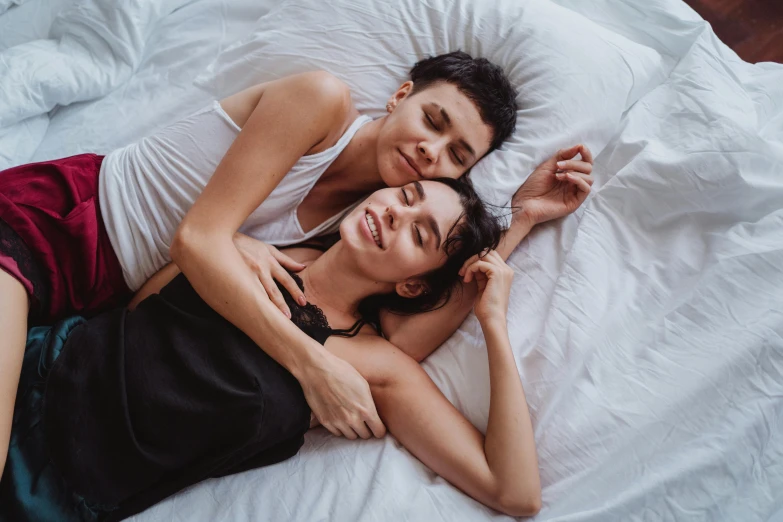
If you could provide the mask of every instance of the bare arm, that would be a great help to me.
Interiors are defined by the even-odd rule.
[[[582,204],[589,193],[592,182],[592,156],[589,150],[581,144],[567,149],[563,149],[537,167],[513,197],[512,204],[514,211],[511,224],[496,251],[505,261],[536,224],[561,217],[572,212]],[[381,312],[381,324],[384,333],[391,342],[418,361],[423,360],[455,332],[470,312],[476,296],[476,285],[462,283],[448,303],[438,310],[413,316],[400,316],[385,311]],[[581,160],[574,160],[577,154],[581,154]]]
[[[269,299],[265,290],[234,245],[233,236],[254,209],[260,205],[302,156],[341,129],[352,108],[347,88],[336,79],[323,73],[305,73],[267,83],[255,108],[203,191],[178,228],[170,249],[171,257],[206,303],[246,334],[300,381],[309,404],[323,425],[335,433],[342,433],[351,438],[371,436],[364,422],[379,436],[384,431],[372,402],[368,385],[354,369],[333,357],[320,345],[298,329]]]
[[[175,263],[169,263],[151,277],[137,292],[127,306],[128,310],[135,310],[139,303],[151,295],[159,293],[161,289],[165,286],[175,277],[181,272]]]
[[[479,502],[513,516],[533,516],[540,508],[540,484],[533,432],[524,392],[510,347],[504,321],[499,321],[484,328],[489,360],[491,385],[489,420],[485,437],[447,400],[420,365],[388,342],[378,337],[360,335],[353,339],[330,338],[326,348],[354,365],[370,383],[376,406],[389,431],[416,457],[436,473]]]
[[[467,283],[459,282],[450,299],[443,307],[433,311],[409,316],[397,315],[384,310],[380,314],[382,329],[389,341],[417,361],[421,362],[450,337],[466,319],[472,309],[477,292],[475,282]],[[499,253],[505,261],[534,226],[524,219],[513,220],[497,249]]]

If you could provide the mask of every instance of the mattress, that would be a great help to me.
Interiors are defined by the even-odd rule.
[[[543,490],[543,507],[535,521],[762,521],[783,520],[783,64],[747,64],[737,57],[690,8],[677,0],[558,0],[560,4],[667,56],[666,80],[628,109],[608,146],[595,158],[595,190],[575,215],[537,227],[509,258],[516,274],[508,317],[512,344],[534,424]],[[0,160],[6,166],[86,152],[105,153],[195,110],[210,98],[192,82],[225,47],[245,35],[274,2],[245,0],[95,1],[78,5],[69,0],[31,0],[0,15],[0,64],[24,114],[21,119],[0,113]],[[135,516],[133,521],[390,521],[469,521],[509,519],[465,496],[416,460],[393,438],[354,442],[314,429],[298,456],[278,465],[201,483]],[[487,358],[478,322],[473,316],[423,365],[447,397],[481,430],[486,427],[489,397]],[[52,80],[29,86],[30,66],[41,67],[38,75]],[[64,41],[75,24],[83,24],[82,39]],[[98,31],[90,21],[102,16],[109,31]]]

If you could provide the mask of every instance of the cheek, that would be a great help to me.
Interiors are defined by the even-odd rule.
[[[426,270],[424,261],[426,257],[411,246],[403,246],[398,244],[394,249],[386,252],[387,258],[380,265],[380,269],[384,271],[385,276],[391,281],[396,282],[402,281],[408,278],[416,275]]]
[[[438,268],[442,265],[445,259],[440,256],[436,257],[429,253],[424,252],[417,246],[412,246],[405,252],[397,256],[394,263],[403,279],[429,272]]]

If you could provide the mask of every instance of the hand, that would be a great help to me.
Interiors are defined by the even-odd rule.
[[[475,256],[467,261],[460,273],[464,274],[463,279],[466,284],[475,279],[478,286],[478,293],[474,306],[474,311],[481,324],[485,326],[490,319],[496,320],[501,319],[505,322],[506,315],[508,308],[509,295],[514,274],[513,270],[507,265],[496,251],[492,250],[482,256]]]
[[[336,436],[344,436],[352,440],[358,437],[368,439],[374,436],[380,438],[385,435],[386,429],[379,417],[367,382],[352,365],[328,352],[324,352],[325,358],[316,366],[310,367],[299,380],[302,385],[305,397],[312,410],[310,426],[312,427],[319,423]]]
[[[305,265],[295,261],[272,246],[237,232],[234,236],[234,244],[246,263],[256,275],[271,301],[290,319],[291,313],[279,289],[275,283],[275,279],[289,292],[295,301],[302,305],[306,304],[306,298],[294,280],[285,268],[297,272],[305,268]]]
[[[587,198],[594,180],[592,174],[592,154],[586,146],[580,144],[561,150],[538,166],[518,190],[512,200],[512,207],[518,209],[514,215],[514,220],[527,220],[531,226],[568,215],[576,210]],[[574,159],[578,153],[582,160]]]

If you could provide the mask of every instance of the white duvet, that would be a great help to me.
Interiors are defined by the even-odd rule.
[[[643,97],[625,114],[614,138],[596,160],[594,193],[575,215],[537,229],[510,258],[516,274],[509,317],[511,337],[535,426],[545,505],[535,521],[763,521],[783,518],[783,65],[743,63],[691,10],[675,0],[557,0],[601,24],[666,55],[674,65],[666,81]],[[106,152],[190,112],[209,97],[191,82],[223,48],[245,34],[270,5],[247,0],[140,2],[85,2],[74,12],[69,0],[31,0],[0,15],[0,158],[2,167],[83,152]],[[412,458],[393,438],[355,443],[314,431],[297,457],[275,466],[202,483],[133,518],[139,521],[351,521],[466,521],[504,518],[466,497]],[[472,317],[424,366],[445,393],[478,427],[486,425],[488,398],[486,355],[477,321]],[[96,33],[93,15],[105,17]]]

